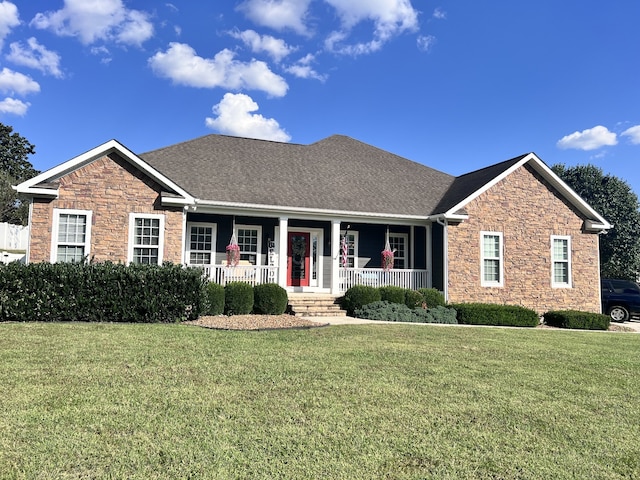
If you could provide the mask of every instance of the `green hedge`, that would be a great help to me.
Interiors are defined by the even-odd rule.
[[[422,308],[422,306],[425,301],[423,295],[419,291],[413,290],[406,290],[405,299],[405,305],[411,309],[418,308]]]
[[[255,313],[274,315],[280,315],[285,312],[288,304],[288,295],[286,290],[277,284],[271,283],[259,284],[254,287],[254,302],[253,309]]]
[[[446,304],[445,298],[443,293],[438,290],[434,288],[422,288],[417,291],[421,293],[428,308],[439,306],[445,306]]]
[[[528,327],[536,327],[539,323],[539,319],[538,315],[535,311],[521,306],[473,303],[449,304],[449,306],[457,310],[457,319],[460,324],[479,325],[507,326]]]
[[[430,309],[417,308],[411,309],[403,304],[393,303],[386,301],[375,301],[355,310],[354,315],[358,318],[363,318],[373,320],[400,322],[423,323],[433,323],[456,324],[456,310],[440,306]]]
[[[379,287],[380,295],[382,301],[386,301],[390,303],[405,304],[406,300],[407,289],[401,287],[393,286],[385,286]]]
[[[225,301],[225,293],[224,286],[213,282],[209,282],[205,284],[204,293],[204,297],[202,313],[205,315],[220,315],[224,313]]]
[[[544,320],[546,324],[554,327],[576,329],[599,330],[608,330],[610,323],[610,316],[594,313],[571,310],[565,310],[563,311],[549,311],[544,314]]]
[[[243,282],[231,282],[225,285],[225,306],[224,313],[229,316],[234,315],[242,315],[249,314],[253,311],[254,297],[254,292],[253,288],[250,284]]]
[[[342,308],[347,311],[347,314],[351,316],[354,315],[355,310],[363,307],[363,306],[373,302],[381,300],[380,290],[376,287],[360,285],[357,285],[350,288],[346,291],[341,303]]]
[[[127,266],[108,262],[91,264],[73,263],[37,263],[26,265],[16,262],[6,265],[0,265],[0,321],[94,321],[117,322],[171,322],[197,318],[201,310],[203,298],[202,292],[204,281],[199,270],[186,268],[179,265],[166,264],[162,266],[138,265]]]

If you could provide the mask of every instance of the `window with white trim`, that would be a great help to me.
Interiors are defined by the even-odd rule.
[[[552,287],[571,287],[571,238],[568,236],[551,236],[552,279]]]
[[[128,259],[130,263],[143,264],[153,264],[160,265],[163,260],[164,226],[165,215],[153,214],[130,213],[129,220],[129,244]]]
[[[390,233],[388,239],[389,237],[389,244],[392,251],[394,251],[394,268],[399,269],[403,269],[407,268],[408,262],[407,254],[408,236],[407,234],[400,234]]]
[[[258,226],[236,225],[236,237],[240,250],[240,261],[247,261],[252,265],[261,265],[261,247],[262,227]]]
[[[358,253],[358,232],[351,231],[346,234],[347,253],[346,251],[346,267],[351,268],[357,267]],[[343,235],[341,235],[341,249],[339,254],[340,256],[340,265],[342,268],[343,264],[344,253],[342,250],[342,240],[346,237]]]
[[[502,232],[481,232],[481,285],[489,287],[493,286],[498,287],[503,286],[503,237]]]
[[[188,265],[210,265],[214,263],[216,224],[189,222],[187,225],[187,245],[186,260]]]
[[[51,260],[53,263],[58,262],[82,262],[87,258],[90,253],[90,237],[92,217],[92,211],[84,210],[60,209],[54,208],[53,214]]]

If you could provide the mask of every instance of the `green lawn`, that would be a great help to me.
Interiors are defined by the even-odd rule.
[[[134,478],[397,479],[440,478],[499,479],[640,478],[640,334],[405,325],[344,326],[301,330],[254,332],[213,331],[185,325],[50,324],[0,324],[0,478]]]

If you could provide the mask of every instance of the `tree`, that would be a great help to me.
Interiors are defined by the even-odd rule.
[[[578,166],[567,168],[563,163],[552,167],[553,171],[579,195],[609,222],[614,226],[610,231],[600,237],[600,269],[602,277],[609,277],[636,280],[640,269],[640,204],[637,196],[626,182],[614,176],[603,173],[602,169],[592,165]]]
[[[12,133],[14,128],[0,123],[0,222],[5,222],[26,225],[28,220],[28,210],[26,201],[12,189],[12,185],[28,180],[39,173],[27,159],[29,155],[35,154],[35,147],[23,137],[17,133]]]

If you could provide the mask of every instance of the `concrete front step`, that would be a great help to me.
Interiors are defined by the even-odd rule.
[[[332,295],[324,294],[292,293],[289,296],[289,308],[292,313],[297,316],[330,316],[335,317],[346,316],[346,311],[340,309],[340,306],[337,302],[337,297]]]

